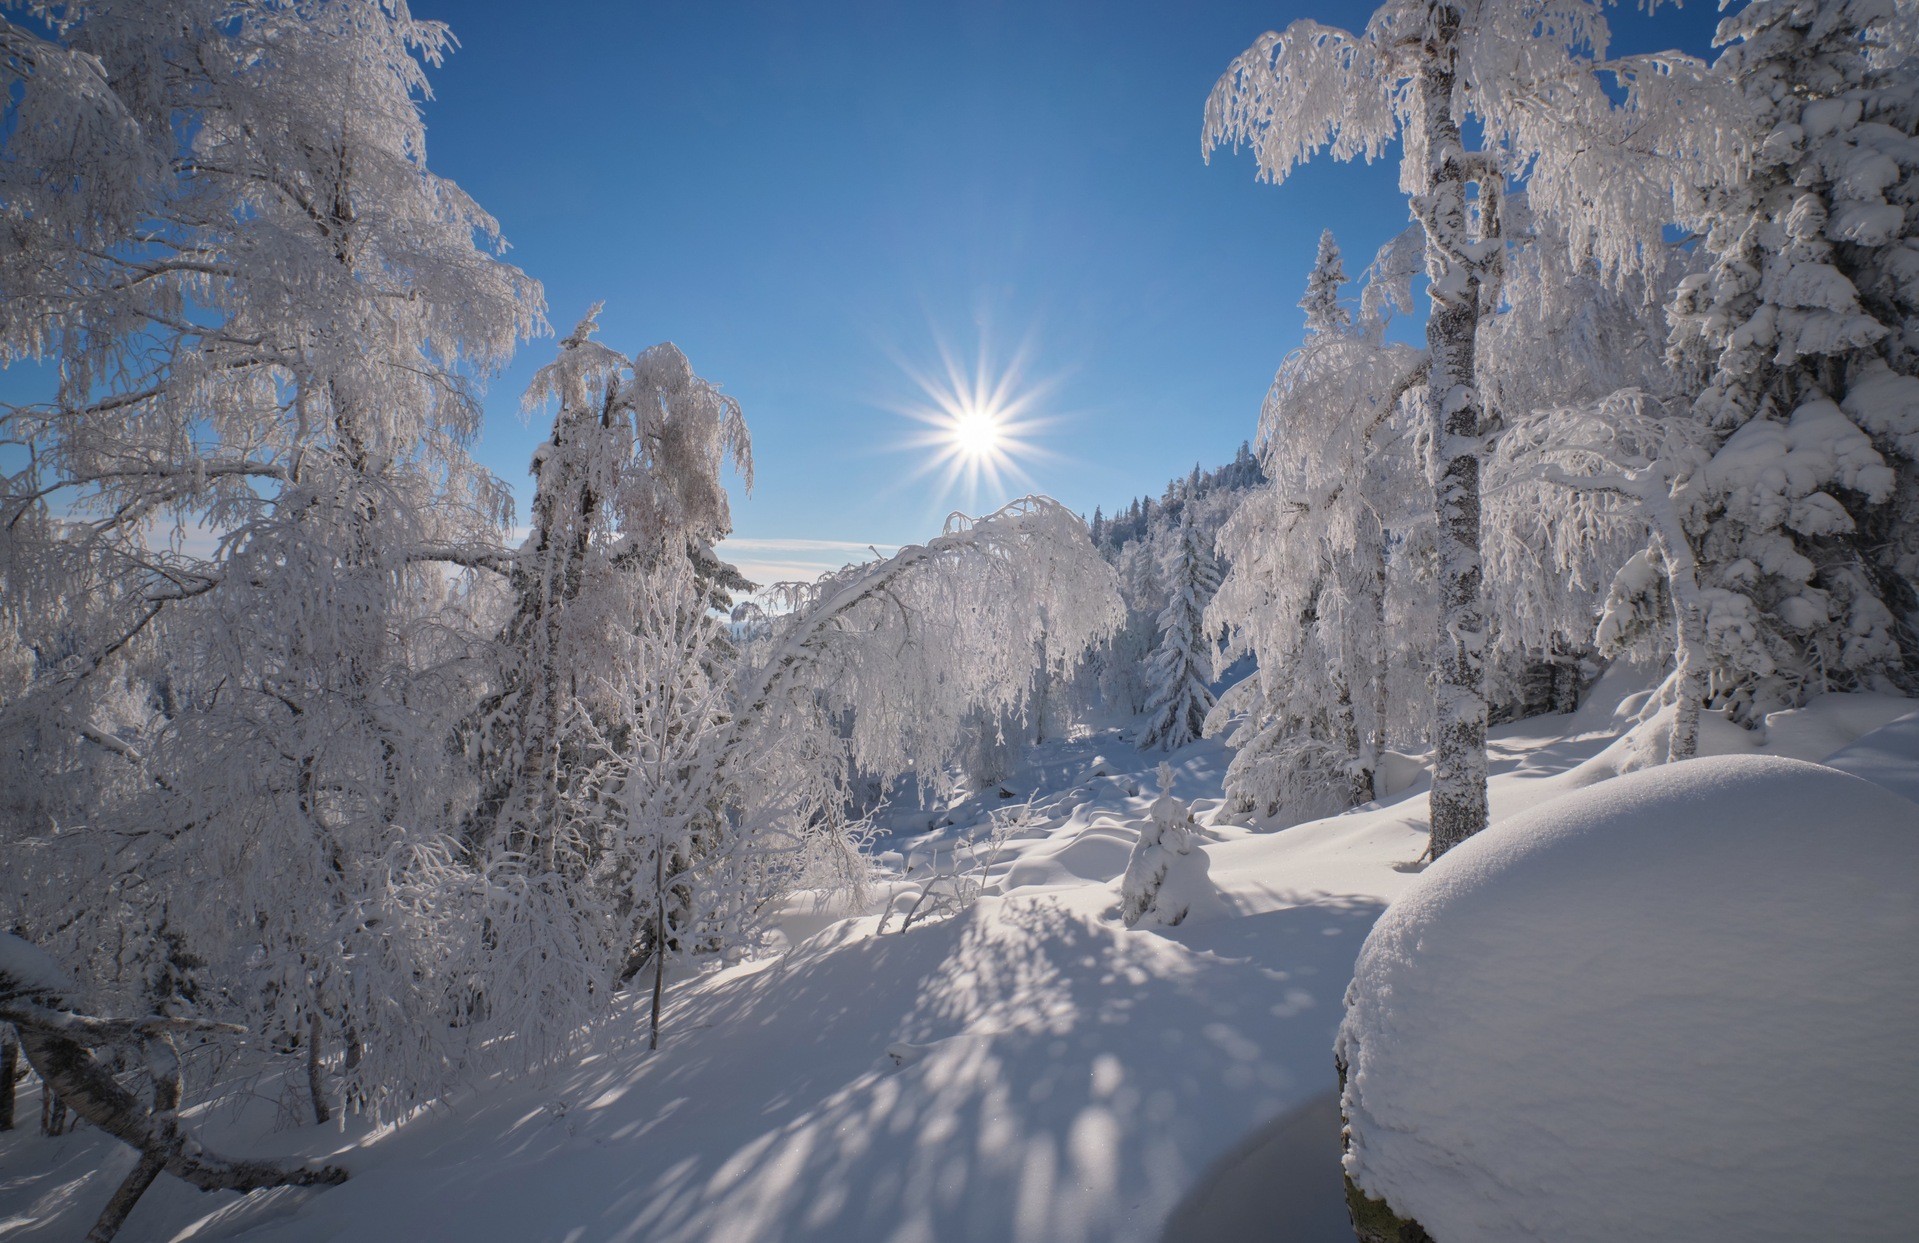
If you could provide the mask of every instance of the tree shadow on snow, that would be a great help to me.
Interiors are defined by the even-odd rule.
[[[757,1109],[767,1126],[750,1144],[681,1144],[687,1129],[669,1123],[658,1136],[680,1159],[609,1203],[583,1237],[672,1240],[1150,1239],[1203,1170],[1250,1130],[1324,1092],[1332,1081],[1331,1042],[1352,960],[1379,907],[1326,902],[1159,934],[1127,933],[1044,902],[1007,902],[939,927],[864,941],[753,978],[699,1016],[717,1033],[764,1028],[783,1037],[756,1068],[739,1065],[740,1043],[730,1035],[703,1053],[686,1032],[656,1088],[696,1112],[711,1080],[730,1080],[732,1098]],[[1315,1155],[1316,1172],[1273,1182],[1281,1197],[1312,1187],[1318,1202],[1296,1206],[1301,1221],[1343,1214],[1333,1148]],[[847,1075],[848,1050],[866,1049],[869,1065]],[[1260,1151],[1290,1161],[1311,1147],[1297,1145]]]

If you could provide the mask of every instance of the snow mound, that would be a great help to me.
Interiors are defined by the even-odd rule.
[[[1824,759],[1826,765],[1871,781],[1915,802],[1919,802],[1919,712],[1913,712],[1863,736]]]
[[[1624,776],[1514,816],[1448,853],[1385,912],[1361,951],[1338,1044],[1349,1071],[1343,1106],[1353,1135],[1345,1166],[1355,1182],[1445,1243],[1639,1238],[1870,1239],[1906,1238],[1919,1151],[1919,1044],[1919,822],[1910,803],[1867,781],[1798,760],[1729,755]]]

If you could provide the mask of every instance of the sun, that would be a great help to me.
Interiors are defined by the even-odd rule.
[[[1026,349],[1019,350],[1007,364],[997,366],[984,346],[970,367],[941,343],[939,351],[941,366],[929,372],[901,363],[920,392],[920,400],[893,408],[926,426],[901,447],[932,451],[911,477],[915,479],[937,472],[941,477],[940,499],[957,497],[972,507],[1011,499],[1015,489],[1028,492],[1038,487],[1023,465],[1055,456],[1035,443],[1033,437],[1054,420],[1038,413],[1053,385],[1031,381],[1025,373]]]
[[[1003,441],[1001,426],[1003,416],[999,411],[989,408],[971,408],[958,411],[952,420],[949,434],[953,445],[961,455],[975,460],[989,458],[1000,449]]]

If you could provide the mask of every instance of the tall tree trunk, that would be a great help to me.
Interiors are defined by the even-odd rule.
[[[16,1081],[19,1070],[19,1046],[10,1025],[0,1024],[0,1131],[12,1130],[14,1126],[16,1094]]]
[[[664,961],[667,949],[666,929],[666,895],[664,881],[665,842],[661,841],[656,845],[655,938],[654,952],[655,958],[651,1003],[649,1042],[649,1051],[658,1049],[661,1011],[663,1000]]]
[[[1348,800],[1350,806],[1359,806],[1374,800],[1373,773],[1359,729],[1348,678],[1342,670],[1333,677],[1336,690],[1335,721],[1341,744],[1347,755],[1347,768],[1349,781]]]
[[[1453,5],[1437,4],[1430,9],[1424,62],[1419,76],[1429,187],[1414,203],[1425,232],[1431,308],[1426,332],[1429,358],[1428,407],[1431,424],[1441,606],[1435,698],[1430,853],[1435,858],[1487,825],[1484,674],[1485,621],[1482,603],[1480,460],[1483,423],[1481,398],[1475,383],[1475,345],[1482,300],[1479,260],[1469,219],[1466,188],[1474,181],[1453,109],[1461,12]]]
[[[1676,621],[1675,718],[1668,751],[1668,762],[1693,758],[1697,753],[1699,720],[1706,689],[1709,658],[1705,646],[1704,608],[1697,582],[1695,555],[1669,494],[1663,491],[1645,499],[1645,507],[1653,530],[1654,546],[1664,565]]]
[[[1387,633],[1386,608],[1386,590],[1387,574],[1385,536],[1383,528],[1371,531],[1368,542],[1369,554],[1365,569],[1370,616],[1376,641],[1369,648],[1365,664],[1366,689],[1370,694],[1372,717],[1371,727],[1366,736],[1364,763],[1369,791],[1365,802],[1379,797],[1378,770],[1388,743],[1388,680],[1390,655],[1384,639]]]
[[[330,1121],[331,1111],[326,1099],[322,1055],[322,1019],[317,1006],[309,1014],[307,1041],[307,1083],[312,1108],[316,1124],[324,1125]]]

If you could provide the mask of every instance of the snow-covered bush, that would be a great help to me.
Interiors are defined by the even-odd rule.
[[[1198,906],[1211,906],[1207,856],[1199,849],[1202,833],[1185,802],[1173,795],[1174,775],[1170,764],[1162,763],[1158,766],[1159,794],[1149,808],[1147,821],[1140,829],[1121,880],[1120,917],[1129,929],[1145,924],[1171,927],[1180,924]]]
[[[1379,920],[1360,954],[1338,1043],[1350,1140],[1344,1163],[1353,1185],[1443,1242],[1647,1238],[1893,1239],[1905,1231],[1896,1195],[1919,1166],[1919,1058],[1910,1034],[1919,1023],[1919,970],[1912,952],[1919,811],[1880,786],[1816,765],[1769,757],[1696,759],[1610,780],[1504,821],[1438,861]]]

